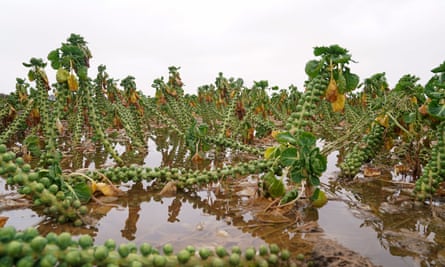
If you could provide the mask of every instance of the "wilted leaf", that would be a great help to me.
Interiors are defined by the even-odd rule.
[[[277,138],[275,137],[282,131],[274,130],[272,132],[271,130],[271,135],[273,138]]]
[[[96,184],[96,191],[100,191],[103,195],[108,196],[121,196],[125,194],[124,192],[119,189],[115,186],[114,185],[101,182],[97,183]]]
[[[365,177],[371,177],[380,176],[381,174],[381,170],[373,167],[367,166],[365,166],[363,170],[363,173]]]
[[[9,218],[9,217],[4,216],[0,216],[0,227],[3,227],[6,223]]]
[[[381,114],[383,115],[379,115],[375,120],[382,126],[386,128],[390,127],[389,126],[389,116],[386,114]]]
[[[74,74],[70,73],[67,81],[68,83],[68,87],[70,91],[74,92],[78,90],[78,81]]]
[[[203,156],[202,158],[201,153],[197,152],[194,152],[196,153],[192,156],[191,160],[195,163],[198,163],[203,161]]]
[[[345,104],[346,100],[346,96],[343,94],[338,94],[336,99],[335,101],[331,103],[332,108],[334,112],[342,112],[344,109]]]
[[[270,172],[268,172],[268,173],[264,175],[263,179],[265,186],[265,188],[270,195],[271,197],[275,198],[283,196],[285,193],[285,188],[284,184],[282,180],[275,177],[274,173]]]
[[[278,147],[269,147],[265,150],[264,154],[264,158],[266,159],[270,159],[270,158],[275,156],[275,154],[277,151]]]
[[[338,91],[338,87],[336,82],[334,78],[332,76],[330,80],[330,81],[326,90],[325,95],[326,99],[330,102],[334,102],[337,100],[337,96],[339,95]]]
[[[69,73],[66,69],[62,68],[59,68],[57,71],[56,75],[56,79],[58,83],[63,83],[67,81],[69,77],[70,74]]]

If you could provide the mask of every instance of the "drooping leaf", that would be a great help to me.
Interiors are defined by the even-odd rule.
[[[425,86],[425,93],[429,98],[434,99],[444,99],[445,97],[445,82],[442,82],[439,76],[435,75],[429,80]]]
[[[279,147],[277,146],[275,147],[269,147],[265,150],[264,154],[264,158],[266,159],[275,158],[277,154],[278,151],[279,153]]]
[[[336,99],[335,101],[331,103],[332,110],[335,112],[342,112],[344,109],[346,101],[346,96],[343,94],[338,94]]]
[[[70,73],[67,80],[68,84],[68,86],[69,90],[73,92],[77,91],[79,86],[78,81],[74,74]]]
[[[389,126],[389,116],[386,114],[382,114],[378,116],[377,116],[375,120],[377,122],[382,126],[386,128],[390,127]]]
[[[306,74],[311,78],[313,78],[317,75],[318,75],[323,65],[321,61],[315,60],[311,60],[306,63],[305,70]]]
[[[348,71],[347,71],[343,73],[343,75],[346,81],[346,91],[344,92],[348,92],[352,91],[357,88],[358,84],[359,84],[360,80],[359,76],[353,73],[351,73]]]
[[[57,71],[56,75],[56,79],[58,83],[63,83],[67,81],[69,77],[69,73],[66,69],[62,68],[59,68]]]
[[[333,102],[336,101],[337,97],[339,93],[338,92],[338,87],[336,82],[334,78],[333,77],[331,78],[325,93],[325,97],[329,102]]]
[[[97,182],[99,183],[96,183],[96,190],[101,192],[103,195],[108,196],[121,196],[125,194],[122,190],[119,189],[115,186],[114,185],[101,182]]]
[[[88,203],[90,200],[92,196],[92,191],[90,187],[87,183],[83,182],[81,182],[76,184],[72,187],[78,199],[83,203]]]
[[[265,186],[265,188],[270,195],[271,197],[275,198],[283,196],[285,193],[285,187],[283,181],[275,176],[273,172],[269,172],[264,175],[263,179]]]
[[[0,228],[3,227],[4,227],[4,226],[9,218],[9,217],[4,216],[0,216]]]
[[[320,181],[318,176],[316,176],[310,175],[308,180],[309,184],[313,186],[317,186],[320,185]]]
[[[281,158],[280,156],[281,163],[285,166],[292,166],[295,162],[299,160],[299,157],[297,148],[293,147],[288,147],[290,148],[287,148],[281,152]]]
[[[298,197],[298,189],[292,189],[294,190],[287,191],[283,197],[282,198],[280,202],[280,204],[285,204],[290,202],[291,201],[292,201]]]

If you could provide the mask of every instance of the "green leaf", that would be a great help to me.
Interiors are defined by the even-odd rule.
[[[301,132],[298,136],[298,140],[297,144],[303,147],[310,147],[315,146],[316,142],[316,138],[312,133],[308,132]]]
[[[310,198],[311,201],[313,201],[317,200],[320,193],[320,189],[318,188],[316,188],[313,193],[311,197]]]
[[[52,51],[48,54],[47,59],[51,61],[58,61],[59,59],[59,49],[56,49]]]
[[[299,155],[297,148],[293,147],[288,147],[290,148],[287,148],[281,152],[281,158],[280,156],[281,163],[285,166],[292,166],[297,161],[299,161]]]
[[[29,152],[31,152],[32,155],[36,157],[40,157],[41,154],[40,143],[39,137],[35,135],[29,135],[25,138],[24,143],[24,144],[27,148]]]
[[[306,178],[301,168],[291,168],[289,174],[290,177],[293,182],[297,183],[301,183],[303,179],[305,179]]]
[[[345,94],[343,93],[347,92],[347,83],[345,78],[342,72],[340,71],[339,70],[337,77],[337,81],[338,91],[340,94]]]
[[[198,133],[200,137],[205,137],[207,135],[208,129],[208,125],[206,124],[202,124],[198,126]]]
[[[277,179],[273,173],[272,172],[268,172],[263,178],[267,192],[269,193],[271,197],[275,198],[283,196],[285,193],[285,187],[283,182],[281,179]]]
[[[287,132],[281,132],[276,136],[276,140],[281,144],[287,144],[287,143],[295,145],[297,144],[297,140],[295,138],[291,133]]]
[[[360,80],[359,76],[353,73],[351,73],[348,71],[347,71],[343,73],[343,75],[346,81],[346,91],[344,92],[349,92],[357,88],[358,85]]]
[[[318,75],[322,67],[323,66],[322,61],[315,60],[311,60],[306,63],[305,70],[306,74],[311,78],[313,78]]]
[[[411,112],[411,113],[404,114],[403,117],[402,116],[404,122],[408,124],[413,123],[415,122],[416,118],[416,114],[415,112]]]
[[[326,170],[327,166],[327,158],[323,155],[320,152],[319,148],[316,148],[312,150],[310,157],[310,166],[311,172],[315,175],[319,176],[320,175]]]
[[[328,55],[346,55],[348,52],[348,50],[339,46],[340,45],[335,44],[328,47],[325,46],[317,47],[314,48],[314,54],[315,56]]]
[[[313,186],[317,186],[320,185],[320,181],[318,176],[315,176],[311,175],[308,180],[309,184]]]
[[[441,65],[431,70],[431,72],[436,73],[445,72],[445,60]]]
[[[291,201],[292,201],[298,197],[298,189],[292,189],[294,190],[287,191],[283,197],[282,198],[280,202],[280,204],[285,204],[290,202]]]
[[[83,182],[79,183],[78,183],[73,186],[74,191],[77,196],[82,203],[88,203],[90,200],[92,196],[92,192],[90,187],[89,187],[87,183]]]
[[[441,104],[438,99],[433,99],[428,105],[428,113],[432,116],[440,120],[445,120],[445,104]]]

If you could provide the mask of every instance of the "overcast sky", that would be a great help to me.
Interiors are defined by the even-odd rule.
[[[219,71],[228,77],[242,78],[249,87],[253,81],[268,80],[269,84],[285,88],[294,83],[301,91],[306,76],[304,72],[305,63],[313,57],[313,47],[337,44],[348,49],[357,63],[350,66],[352,71],[358,74],[362,80],[378,72],[386,72],[391,87],[405,74],[413,74],[421,78],[422,85],[432,76],[430,70],[445,61],[445,0],[314,0],[300,1],[296,0],[254,1],[230,0],[221,1],[201,0],[154,1],[146,0],[78,0],[74,1],[52,0],[0,0],[0,7],[0,65],[0,92],[8,93],[14,90],[16,77],[26,77],[27,70],[21,64],[33,57],[46,58],[49,51],[59,47],[73,33],[79,34],[85,38],[93,55],[90,74],[95,75],[98,64],[106,65],[110,76],[116,79],[122,79],[129,75],[135,76],[138,89],[153,96],[152,81],[161,76],[168,76],[168,66],[178,66],[187,92],[196,93],[197,86],[213,83]]]

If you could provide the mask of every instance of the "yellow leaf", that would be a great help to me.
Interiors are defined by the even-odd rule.
[[[0,216],[0,227],[3,227],[6,223],[9,218],[9,217],[4,216]]]
[[[68,77],[67,84],[68,82],[68,87],[70,91],[74,92],[78,90],[78,83],[77,79],[74,74],[70,73],[70,75]]]
[[[386,114],[381,114],[383,115],[379,115],[375,120],[376,121],[382,126],[386,128],[390,127],[389,126],[389,116]]]
[[[334,102],[336,101],[339,94],[338,91],[338,87],[334,78],[331,77],[330,81],[326,90],[325,96],[328,101],[330,102]]]
[[[96,187],[97,191],[100,191],[103,195],[108,196],[119,196],[124,194],[124,192],[117,188],[113,185],[104,183],[102,182],[98,182],[97,184],[96,182]]]
[[[277,130],[273,130],[271,133],[271,135],[273,138],[277,138],[275,137],[281,132]]]
[[[331,103],[332,108],[334,112],[342,112],[344,109],[346,98],[347,97],[343,94],[338,94],[338,95],[335,101]]]
[[[327,197],[325,193],[325,192],[320,190],[318,195],[317,199],[316,199],[312,201],[312,206],[316,208],[320,208],[324,206],[328,201]]]
[[[276,150],[276,147],[269,147],[265,150],[264,155],[264,157],[266,160],[270,158],[271,158],[271,157]]]
[[[93,181],[92,181],[90,185],[91,191],[93,193],[95,193],[97,190],[97,183]]]

